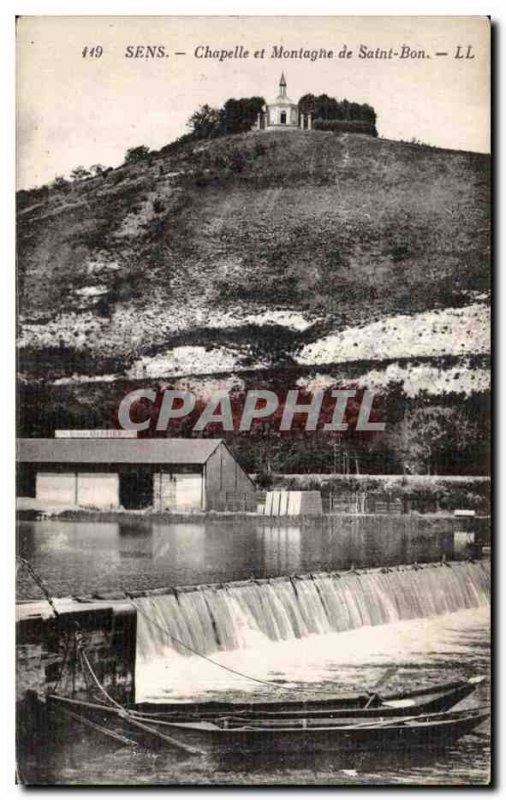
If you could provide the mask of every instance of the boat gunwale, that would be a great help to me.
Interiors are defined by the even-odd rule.
[[[387,731],[405,730],[411,728],[417,729],[447,725],[455,725],[480,719],[480,723],[490,717],[490,712],[480,708],[470,708],[457,711],[450,711],[433,714],[426,714],[418,715],[423,719],[399,717],[389,721],[372,720],[366,724],[340,724],[316,727],[294,726],[274,729],[258,726],[248,726],[233,728],[223,727],[207,721],[182,723],[161,721],[158,724],[181,730],[192,731],[196,733],[211,734],[264,733],[269,734],[286,733],[300,733],[309,734],[313,732],[368,732],[380,730]],[[436,717],[439,719],[428,719],[428,717]]]
[[[262,713],[280,716],[287,713],[310,713],[318,710],[325,711],[369,711],[378,713],[382,710],[396,710],[387,703],[420,697],[425,698],[433,694],[433,701],[460,690],[468,689],[470,694],[486,677],[479,675],[468,679],[463,679],[407,692],[399,692],[377,696],[379,704],[368,706],[354,705],[350,703],[361,701],[365,703],[374,696],[375,692],[351,695],[337,695],[323,699],[255,701],[245,703],[212,701],[200,703],[161,703],[145,702],[135,703],[130,709],[143,714],[148,714],[154,718],[189,714],[197,716],[201,714],[212,715],[235,714],[239,715]],[[338,705],[347,702],[351,705]]]

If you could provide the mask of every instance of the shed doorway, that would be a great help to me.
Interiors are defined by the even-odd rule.
[[[180,510],[202,510],[202,474],[179,474],[174,476],[175,480],[175,507]]]
[[[153,475],[150,468],[141,466],[137,468],[126,471],[122,471],[120,475],[119,492],[120,505],[124,508],[133,510],[147,508],[153,505]]]
[[[203,474],[199,473],[182,472],[178,473],[161,472],[156,476],[155,485],[155,503],[160,510],[181,511],[185,512],[199,510],[203,510],[205,506]]]

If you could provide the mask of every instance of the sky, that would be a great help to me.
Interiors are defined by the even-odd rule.
[[[185,126],[192,112],[204,102],[217,107],[230,97],[259,95],[274,98],[282,69],[286,75],[289,96],[295,101],[310,92],[372,105],[377,113],[380,137],[418,141],[452,149],[490,152],[489,25],[485,17],[255,17],[23,16],[17,22],[17,168],[19,189],[42,185],[80,165],[119,166],[128,148],[142,144],[157,150],[189,129]],[[274,46],[294,50],[332,50],[335,57],[314,60],[270,57]],[[197,58],[207,44],[213,52],[241,47],[249,52],[249,58]],[[127,48],[148,45],[165,48],[163,58],[126,58]],[[359,58],[360,47],[367,52],[392,51],[392,58]],[[398,57],[405,47],[415,53],[425,52],[426,58]],[[104,50],[99,58],[89,52],[98,45]],[[344,47],[353,56],[337,58]],[[475,58],[454,58],[460,44],[459,54]],[[253,55],[264,48],[264,58]]]

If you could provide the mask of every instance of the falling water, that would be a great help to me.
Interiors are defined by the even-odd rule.
[[[137,652],[142,660],[150,660],[164,654],[169,647],[181,654],[191,655],[189,648],[203,654],[251,647],[266,637],[273,642],[301,638],[314,634],[326,634],[350,630],[364,626],[375,626],[404,620],[437,616],[457,611],[487,605],[490,594],[490,566],[488,562],[457,562],[450,564],[342,574],[333,573],[286,579],[197,588],[165,595],[144,597],[137,600],[138,610]]]

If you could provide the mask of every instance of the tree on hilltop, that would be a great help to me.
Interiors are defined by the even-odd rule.
[[[314,94],[308,93],[300,98],[298,103],[299,111],[304,114],[313,114],[316,112],[317,104],[317,99]]]
[[[346,99],[339,101],[334,98],[324,94],[317,96],[309,93],[300,98],[298,105],[299,111],[303,114],[311,114],[314,119],[328,121],[334,120],[347,121],[357,121],[368,122],[374,125],[376,121],[376,114],[373,108],[367,104],[359,104],[355,102],[351,102]]]
[[[207,104],[203,104],[193,113],[188,122],[188,126],[192,129],[192,133],[195,138],[212,138],[219,135],[221,117],[219,109],[212,107]]]
[[[265,104],[264,97],[255,96],[249,98],[231,99],[227,100],[220,112],[221,120],[220,127],[224,134],[229,134],[245,132],[249,131],[256,122],[258,113],[261,111]]]
[[[215,108],[206,104],[198,108],[189,119],[188,125],[191,129],[191,134],[194,138],[205,139],[249,131],[256,122],[257,115],[266,103],[263,97],[254,96],[247,98],[231,98],[227,100],[222,108]]]
[[[72,170],[70,176],[72,180],[82,180],[88,177],[91,177],[91,172],[82,166],[78,166]]]
[[[124,164],[135,163],[144,160],[148,156],[150,151],[147,146],[142,145],[136,147],[130,148],[126,151]]]
[[[91,174],[95,176],[99,176],[103,175],[107,168],[103,165],[99,163],[95,164],[93,164],[90,168],[90,170]]]
[[[69,182],[65,178],[65,177],[61,175],[57,175],[51,183],[50,186],[51,189],[61,190],[65,190],[69,189]]]

